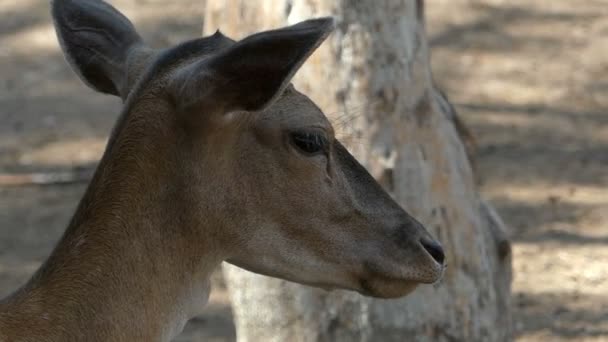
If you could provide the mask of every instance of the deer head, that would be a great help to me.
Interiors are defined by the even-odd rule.
[[[58,36],[70,65],[85,83],[99,92],[120,96],[124,102],[123,113],[112,134],[105,154],[82,208],[92,208],[109,197],[108,192],[121,193],[134,208],[143,208],[162,218],[162,229],[188,240],[188,246],[179,252],[216,260],[224,260],[254,272],[320,287],[350,289],[372,296],[393,297],[406,295],[420,283],[432,283],[440,279],[444,269],[444,255],[441,247],[420,224],[392,199],[334,136],[334,130],[324,114],[313,102],[290,84],[291,78],[308,57],[332,31],[334,24],[331,18],[314,19],[280,29],[258,33],[236,42],[219,33],[159,51],[147,47],[126,17],[105,2],[92,0],[54,0],[52,12]],[[142,220],[140,209],[124,210],[130,221]]]

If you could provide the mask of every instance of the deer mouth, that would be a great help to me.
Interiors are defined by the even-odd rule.
[[[416,289],[419,284],[432,284],[440,281],[443,276],[445,266],[434,261],[429,260],[425,260],[420,265],[412,266],[387,263],[378,263],[368,262],[364,263],[364,276],[358,278],[359,289],[357,291],[364,295],[373,297],[384,298],[396,298],[406,296]]]
[[[421,282],[407,279],[380,275],[360,277],[353,277],[348,281],[349,286],[342,282],[338,283],[334,282],[314,282],[300,281],[300,283],[322,289],[330,292],[339,289],[349,290],[357,292],[364,296],[370,297],[387,299],[404,297],[414,291]]]
[[[403,297],[414,291],[420,283],[415,281],[401,279],[390,277],[376,277],[372,278],[363,278],[359,280],[360,289],[356,291],[365,296],[379,298],[389,299]]]

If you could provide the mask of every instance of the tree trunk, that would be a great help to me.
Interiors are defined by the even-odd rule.
[[[501,341],[510,339],[510,298],[511,264],[510,247],[501,218],[478,195],[469,159],[459,133],[461,127],[452,106],[433,83],[424,28],[423,0],[367,1],[345,0],[207,0],[205,31],[210,34],[218,28],[233,38],[241,38],[249,33],[295,23],[313,17],[332,15],[337,19],[337,30],[308,61],[298,73],[294,82],[298,89],[312,98],[330,116],[348,148],[405,208],[423,223],[444,245],[449,266],[442,283],[431,286],[421,286],[410,296],[397,300],[376,300],[345,291],[331,293],[253,274],[231,266],[224,268],[233,303],[239,341],[442,341]]]

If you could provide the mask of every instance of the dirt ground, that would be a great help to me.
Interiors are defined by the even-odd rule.
[[[426,11],[434,74],[476,136],[478,145],[476,157],[482,192],[497,208],[511,228],[514,242],[514,272],[513,295],[516,334],[519,341],[608,341],[608,145],[608,0],[428,0]],[[106,138],[119,111],[119,101],[97,94],[84,87],[66,65],[58,49],[48,13],[48,2],[39,0],[0,0],[0,173],[40,170],[60,170],[94,165],[102,152]],[[48,254],[65,227],[84,189],[84,184],[69,185],[0,187],[0,298],[22,284]],[[200,34],[202,11],[201,0],[117,0],[112,2],[131,17],[145,39],[154,46],[162,47]],[[219,281],[204,315],[190,322],[177,341],[234,341],[234,332],[226,292]]]

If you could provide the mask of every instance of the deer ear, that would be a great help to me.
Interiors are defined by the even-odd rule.
[[[321,44],[334,28],[334,20],[330,18],[321,18],[302,22],[298,24],[280,29],[258,33],[250,36],[205,59],[200,60],[179,70],[173,77],[170,87],[176,103],[183,109],[195,108],[214,111],[228,112],[237,110],[254,111],[262,110],[273,102],[289,83],[294,74],[317,47]]]
[[[97,91],[126,98],[129,91],[128,86],[130,82],[127,78],[127,61],[130,55],[144,56],[136,47],[143,47],[141,39],[130,21],[123,15],[110,5],[100,0],[52,0],[52,15],[57,35],[63,51],[71,67],[86,84]]]

